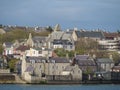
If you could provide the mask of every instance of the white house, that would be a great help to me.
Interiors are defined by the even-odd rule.
[[[13,44],[10,42],[6,42],[2,44],[4,45],[3,46],[4,50],[3,55],[12,55],[14,51]]]

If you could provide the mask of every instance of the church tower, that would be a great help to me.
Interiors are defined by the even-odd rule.
[[[54,27],[54,31],[61,31],[61,28],[59,24],[56,24],[55,29]]]
[[[34,44],[31,33],[30,32],[29,37],[27,41],[27,45],[31,47],[35,46],[34,45]]]

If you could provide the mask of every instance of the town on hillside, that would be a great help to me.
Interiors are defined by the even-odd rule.
[[[7,26],[0,25],[0,82],[5,81],[13,81],[16,83],[40,83],[67,82],[76,83],[87,81],[119,81],[120,79],[120,32],[108,32],[101,30],[86,30],[82,29],[78,30],[77,28],[65,30],[61,30],[60,24],[56,24],[54,28],[49,26],[45,27],[38,27],[10,26],[11,25]]]

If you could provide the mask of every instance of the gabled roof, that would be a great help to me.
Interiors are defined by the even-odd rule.
[[[53,32],[50,34],[50,38],[48,39],[52,40],[57,39],[61,39],[61,38],[64,33],[63,31],[55,31],[57,32]]]
[[[46,58],[42,57],[27,57],[26,60],[26,62],[31,63],[41,63],[46,62]]]
[[[55,58],[51,58],[50,57],[49,62],[54,63],[69,63],[69,60],[67,58],[59,57],[53,57]]]
[[[72,45],[73,43],[68,40],[54,40],[53,42],[54,46],[55,44],[68,45]]]
[[[106,58],[99,58],[99,60],[98,58],[96,62],[99,63],[114,63],[112,59]]]
[[[96,66],[96,63],[94,61],[90,60],[78,60],[77,62],[79,66]]]
[[[37,43],[45,42],[47,37],[39,36],[37,36],[33,38],[33,40],[36,44]]]
[[[78,65],[81,66],[95,66],[96,65],[93,59],[88,55],[76,55],[75,59]]]
[[[94,60],[88,55],[76,55],[75,59],[78,60]]]
[[[72,41],[73,40],[72,35],[63,31],[55,31],[57,32],[53,32],[49,35],[48,40],[48,41],[52,41],[56,39],[59,40],[67,40]]]
[[[4,43],[5,47],[9,48],[14,44],[10,42],[6,42]]]
[[[75,31],[78,38],[84,37],[95,38],[102,38],[100,39],[104,38],[104,36],[102,32],[100,31]]]
[[[104,32],[105,39],[106,38],[111,38],[109,37],[115,38],[116,37],[120,37],[120,34],[118,33],[108,33]]]

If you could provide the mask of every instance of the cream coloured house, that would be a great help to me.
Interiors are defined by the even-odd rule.
[[[32,56],[37,57],[41,56],[44,57],[48,57],[46,56],[51,57],[52,57],[52,50],[51,49],[41,48],[29,48],[31,49],[26,51],[26,56],[29,56],[34,57]]]

